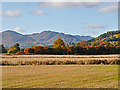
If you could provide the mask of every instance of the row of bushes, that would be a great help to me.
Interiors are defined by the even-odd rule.
[[[12,64],[12,66],[21,65],[68,65],[72,64],[83,65],[95,64],[99,64],[110,65],[108,64],[112,65],[116,64],[114,65],[120,65],[120,59],[115,59],[117,60],[67,60],[63,61],[57,60],[52,60],[40,61],[34,60],[36,61],[19,61],[15,62],[11,61],[2,61],[1,60],[0,65],[4,65],[2,66],[6,65],[10,66],[9,65],[11,66]]]
[[[64,45],[62,40],[60,39],[57,40],[60,42],[54,43],[52,47],[42,46],[32,46],[29,48],[27,48],[23,49],[25,48],[20,49],[19,44],[17,43],[13,46],[10,47],[7,53],[9,54],[22,55],[37,54],[42,54],[57,55],[99,55],[114,54],[120,54],[120,46],[106,45],[102,44],[104,45],[91,46],[87,46],[89,45],[85,43],[87,43],[86,41],[82,41],[75,46],[75,45],[66,46]],[[2,50],[4,47],[5,46],[2,46]]]
[[[110,46],[98,46],[94,47],[93,45],[93,47],[87,46],[86,47],[76,46],[65,47],[57,48],[53,48],[38,46],[34,46],[30,48],[26,48],[23,53],[24,54],[47,54],[62,55],[98,55],[113,54],[120,54],[120,47]],[[14,54],[19,55],[22,53],[18,52]]]

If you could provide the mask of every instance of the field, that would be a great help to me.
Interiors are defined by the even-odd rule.
[[[7,66],[9,65],[2,66],[2,88],[118,88],[118,65],[102,65],[104,64],[96,65],[78,65],[74,64],[76,65],[21,65],[11,66],[13,65]],[[105,60],[103,59],[110,61],[108,60],[118,59],[118,55],[76,55],[53,55],[22,55],[14,56],[3,55],[2,57],[2,61],[10,61],[15,63],[17,61],[31,61],[36,60],[40,61],[52,60],[75,60],[75,61],[80,60],[99,60]]]
[[[118,66],[111,65],[111,66],[100,65],[96,66],[98,65],[93,66],[89,65],[84,66],[86,65],[59,65],[61,66],[56,65],[52,66],[48,65],[49,66],[46,65],[42,66],[3,66],[2,69],[2,76],[3,74],[2,81],[2,87],[5,88],[117,88],[118,86]]]
[[[112,65],[113,64],[118,64],[116,65],[120,64],[120,61],[118,57],[120,55],[1,55],[2,59],[0,62],[0,64],[5,65],[15,65],[13,66],[20,65],[60,65],[75,64],[81,65],[88,64],[108,64]]]

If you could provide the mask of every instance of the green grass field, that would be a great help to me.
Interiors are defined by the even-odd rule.
[[[29,65],[27,66],[3,66],[2,69],[2,88],[118,88],[118,65],[39,65],[33,65],[29,66]]]

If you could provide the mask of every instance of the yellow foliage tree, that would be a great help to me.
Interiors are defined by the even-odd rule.
[[[8,54],[12,54],[10,53],[14,54],[19,51],[20,51],[19,44],[17,42],[15,45],[9,48],[8,53]]]
[[[58,38],[55,42],[54,40],[53,47],[54,48],[58,48],[65,47],[65,44],[61,38]]]

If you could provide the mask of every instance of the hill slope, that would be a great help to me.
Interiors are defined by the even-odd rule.
[[[72,42],[76,43],[79,42],[83,40],[88,40],[92,38],[93,37],[87,36],[71,35],[66,34],[62,33],[55,32],[51,31],[44,31],[40,33],[25,35],[23,35],[14,31],[13,31],[7,30],[9,31],[5,31],[1,33],[0,34],[1,36],[2,34],[2,43],[7,47],[14,45],[15,43],[19,43],[21,47],[29,47],[33,45],[44,45],[44,46],[48,45],[52,45],[55,40],[59,38],[62,38],[64,40],[65,44],[70,43],[68,42]]]
[[[74,42],[75,43],[79,42],[83,40],[88,40],[92,38],[93,37],[88,36],[84,36],[74,35],[70,35],[62,33],[55,32],[51,31],[43,31],[43,32],[35,34],[27,35],[27,36],[32,38],[37,41],[36,42],[36,43],[40,43],[44,45],[49,45],[53,44],[54,41],[59,38],[62,38],[63,40],[66,44],[70,42]]]
[[[96,38],[94,38],[90,40],[88,40],[89,43],[93,45],[99,45],[105,43],[105,44],[118,45],[118,43],[120,40],[120,30],[116,31],[110,31],[106,33],[102,34]]]
[[[5,31],[1,33],[0,32],[0,37],[2,34],[2,43],[7,46],[11,46],[15,44],[16,43],[20,43],[23,47],[25,44],[26,46],[31,44],[30,43],[35,41],[35,40],[31,38],[21,34],[14,31],[13,31],[7,30],[9,31]]]

